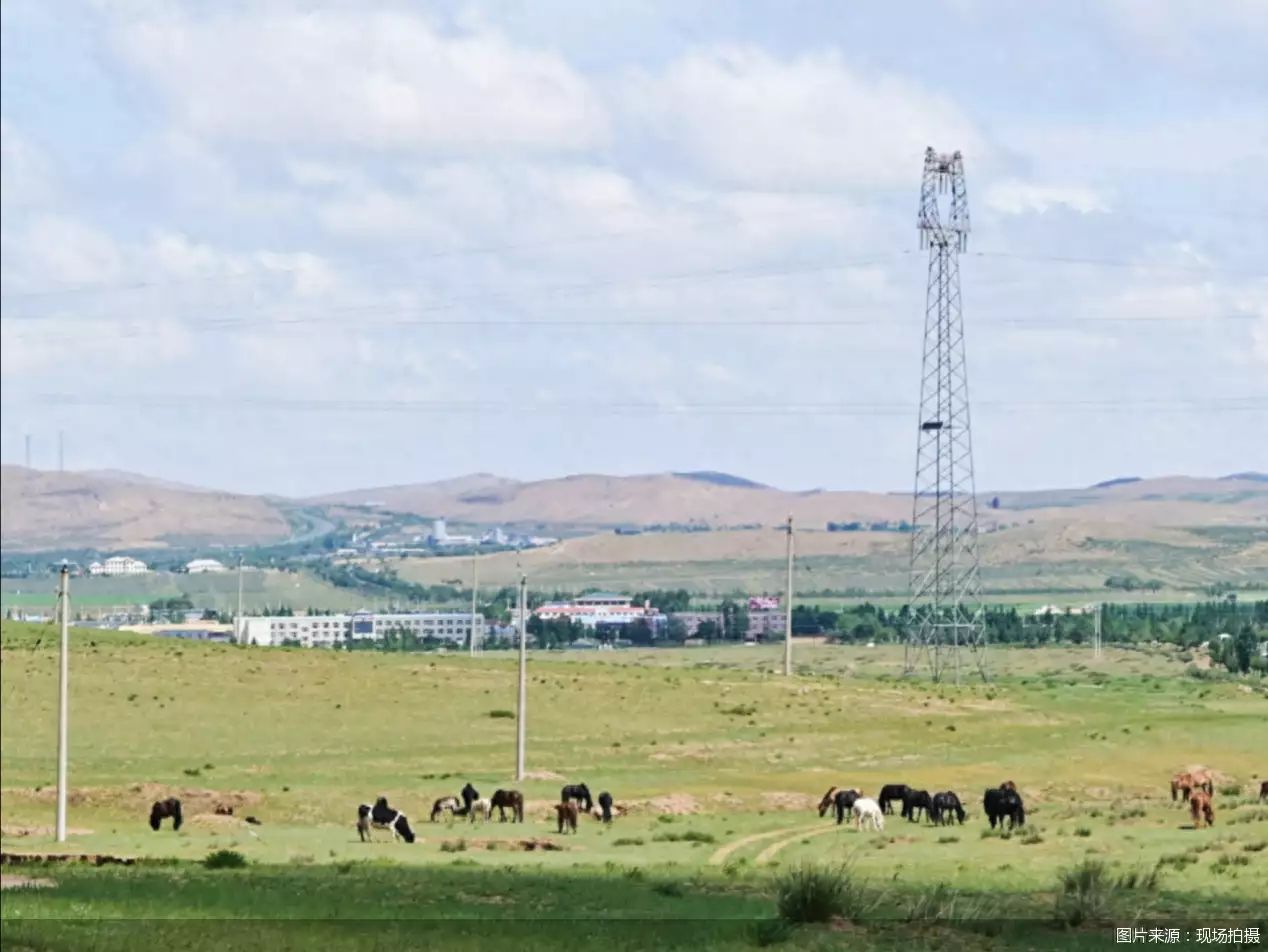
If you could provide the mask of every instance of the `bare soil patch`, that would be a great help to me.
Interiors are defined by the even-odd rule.
[[[137,860],[133,857],[122,857],[105,854],[76,854],[0,852],[0,865],[19,865],[35,863],[81,863],[99,866],[108,865],[133,865]]]
[[[670,815],[688,815],[697,813],[701,811],[700,803],[693,795],[682,793],[671,793],[642,800],[633,800],[626,804],[627,811],[632,814],[646,812]]]
[[[34,837],[38,838],[51,837],[55,836],[55,828],[51,826],[6,825],[0,828],[0,835],[7,837]],[[90,835],[95,831],[85,828],[67,827],[67,835]]]
[[[808,810],[817,806],[819,800],[810,794],[781,791],[771,791],[762,793],[762,800],[768,808],[780,810]]]

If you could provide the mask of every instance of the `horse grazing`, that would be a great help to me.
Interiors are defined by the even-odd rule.
[[[367,842],[372,839],[371,832],[374,828],[390,830],[394,840],[403,839],[408,843],[414,843],[416,838],[405,815],[389,806],[385,797],[379,797],[372,807],[362,803],[358,808],[357,830],[362,841]]]
[[[524,822],[524,800],[520,791],[497,789],[490,800],[490,810],[496,807],[499,811],[499,822],[506,822],[505,809],[511,809],[512,817],[515,822]]]
[[[578,821],[578,808],[573,802],[561,802],[555,806],[558,824],[558,833],[563,834],[567,831],[576,834]]]
[[[946,791],[935,794],[932,799],[932,806],[931,815],[936,823],[943,825],[950,825],[954,820],[961,824],[965,821],[966,814],[958,797],[954,792]]]
[[[923,790],[917,791],[912,790],[903,799],[902,816],[911,822],[918,822],[917,812],[923,810],[927,819],[931,821],[936,821],[936,817],[932,814],[933,808],[932,799],[927,791]]]
[[[171,818],[173,831],[178,831],[183,822],[180,799],[169,798],[164,800],[154,802],[150,811],[149,824],[152,830],[159,831],[163,819]]]
[[[1002,787],[989,789],[985,792],[983,806],[993,830],[999,822],[1001,830],[1005,819],[1009,820],[1010,828],[1024,826],[1025,820],[1024,802],[1015,789],[1010,790]]]
[[[1261,782],[1259,794],[1260,802],[1268,800],[1268,779]]]
[[[609,792],[603,791],[598,796],[597,801],[601,810],[601,818],[604,823],[610,823],[612,820],[612,814],[613,798]]]
[[[1178,801],[1182,804],[1189,802],[1191,793],[1196,790],[1201,790],[1213,796],[1214,792],[1214,782],[1209,772],[1204,770],[1190,771],[1177,772],[1171,779],[1170,783],[1172,802]]]
[[[434,803],[430,815],[430,822],[436,822],[444,811],[448,810],[452,816],[457,815],[459,811],[463,809],[461,802],[457,797],[448,796],[439,798]]]
[[[835,809],[836,821],[838,825],[842,824],[846,816],[850,814],[854,805],[863,796],[860,791],[853,789],[837,790],[833,798],[833,805]]]
[[[1207,826],[1214,826],[1214,813],[1211,794],[1204,789],[1194,789],[1189,798],[1190,810],[1195,829],[1201,829],[1203,819]]]
[[[883,831],[884,827],[883,811],[877,801],[866,797],[858,797],[853,804],[853,810],[855,818],[856,830],[861,830],[865,824],[877,831]]]
[[[835,794],[838,789],[836,786],[830,786],[818,805],[818,814],[821,819],[833,805]]]
[[[469,812],[469,822],[473,823],[478,819],[482,822],[489,820],[492,812],[492,804],[490,800],[485,798],[479,798],[470,805]]]
[[[576,800],[581,809],[588,813],[593,809],[593,800],[587,785],[583,784],[569,785],[564,786],[561,791],[561,803],[566,803]]]
[[[883,786],[877,799],[881,808],[884,813],[893,814],[891,803],[895,801],[902,802],[912,789],[906,784],[888,784]]]

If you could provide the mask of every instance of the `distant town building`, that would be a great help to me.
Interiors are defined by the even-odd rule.
[[[780,600],[779,596],[753,596],[748,598],[748,608],[749,612],[775,610],[780,607]]]
[[[348,641],[382,641],[390,634],[408,633],[421,640],[434,639],[455,646],[467,645],[474,629],[477,644],[484,643],[485,623],[484,615],[458,611],[444,612],[382,613],[363,611],[350,614],[299,616],[268,616],[243,618],[241,639],[244,643],[262,646],[277,646],[286,643],[296,643],[304,647],[342,648]]]
[[[214,559],[195,559],[185,564],[185,571],[190,574],[213,573],[226,571],[226,567],[219,561]]]
[[[465,535],[449,535],[444,518],[434,520],[431,540],[432,544],[441,547],[472,546],[478,544],[475,536]]]
[[[600,592],[582,596],[570,602],[545,603],[532,613],[543,620],[567,618],[588,628],[594,628],[601,624],[627,624],[641,618],[650,620],[659,614],[650,604],[634,605],[632,597],[611,593]]]
[[[146,574],[149,570],[145,562],[126,556],[113,556],[102,562],[91,562],[88,568],[89,575],[110,576],[126,576]]]

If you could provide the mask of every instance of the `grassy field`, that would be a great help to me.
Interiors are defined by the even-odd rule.
[[[1245,526],[1242,533],[1158,528],[1158,539],[1136,539],[1125,526],[1022,524],[980,536],[983,583],[987,589],[1013,600],[1058,592],[1103,593],[1106,577],[1129,574],[1159,582],[1171,592],[1197,590],[1218,582],[1268,589],[1268,571],[1261,528]],[[628,591],[681,587],[703,595],[782,590],[785,570],[784,537],[776,528],[685,533],[599,534],[567,539],[545,548],[488,555],[480,558],[480,578],[485,585],[514,585],[523,571],[537,589],[607,588]],[[796,584],[799,590],[851,589],[877,596],[905,597],[909,587],[909,535],[896,532],[833,532],[803,529],[797,534]],[[403,578],[427,584],[470,578],[469,557],[391,560]]]
[[[237,572],[195,574],[155,573],[131,577],[85,577],[72,579],[71,586],[75,606],[89,614],[114,608],[148,604],[158,599],[187,594],[198,608],[234,611],[237,598]],[[300,572],[263,571],[247,569],[242,580],[245,610],[255,612],[285,604],[301,610],[310,607],[334,610],[383,607],[374,603],[374,599]],[[52,613],[56,599],[57,578],[51,576],[0,580],[0,607]]]
[[[511,783],[515,720],[491,714],[515,708],[513,657],[346,654],[159,642],[111,633],[78,632],[72,672],[71,851],[142,858],[131,867],[29,866],[17,871],[55,884],[4,893],[5,947],[98,948],[267,946],[537,948],[601,941],[617,948],[745,948],[782,938],[799,948],[896,947],[927,941],[953,948],[1088,948],[1113,940],[1104,923],[1072,931],[1052,925],[1059,872],[1092,857],[1115,876],[1159,868],[1157,887],[1117,898],[1102,915],[1216,920],[1225,927],[1251,922],[1268,887],[1268,809],[1250,797],[1263,773],[1268,699],[1262,684],[1196,679],[1167,651],[1109,649],[1099,662],[1073,648],[992,652],[993,682],[938,687],[900,679],[901,655],[890,648],[802,647],[794,680],[776,676],[777,651],[763,646],[531,656],[527,814],[524,825],[425,822],[430,801],[471,781],[484,793]],[[4,852],[52,853],[56,654],[31,625],[3,627],[2,828]],[[960,792],[971,814],[964,827],[938,828],[892,817],[881,835],[818,819],[812,807],[830,784],[876,789],[898,781]],[[847,863],[867,900],[854,925],[802,927],[789,937],[771,924],[779,875],[802,864]],[[585,819],[577,836],[556,835],[549,810],[564,779],[611,791],[627,812],[610,827]],[[1169,774],[1195,762],[1220,772],[1217,827],[1196,832],[1166,794]],[[360,843],[352,827],[356,805],[381,794],[410,815],[421,838],[414,844]],[[980,791],[1007,778],[1015,779],[1029,804],[1026,835],[987,836]],[[152,799],[175,793],[187,804],[182,832],[152,833],[143,822]],[[250,864],[242,870],[206,870],[196,862],[220,847],[239,851]],[[178,919],[248,919],[209,930]],[[211,816],[215,803],[234,804],[235,818]]]

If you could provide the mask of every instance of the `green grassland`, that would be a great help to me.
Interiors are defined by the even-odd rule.
[[[1051,924],[1058,872],[1091,856],[1119,874],[1160,868],[1157,888],[1122,901],[1113,914],[1251,922],[1268,890],[1268,810],[1251,797],[1268,767],[1268,694],[1261,683],[1195,678],[1171,651],[1109,649],[1099,661],[1073,648],[992,651],[993,681],[939,686],[900,678],[901,654],[893,648],[802,647],[794,679],[777,676],[778,650],[768,646],[531,655],[526,824],[426,822],[430,802],[472,780],[483,794],[510,784],[516,722],[490,713],[515,708],[515,661],[508,652],[481,656],[354,654],[174,643],[115,633],[76,631],[72,671],[70,851],[142,858],[133,867],[30,866],[17,870],[56,885],[4,893],[5,946],[44,948],[258,947],[530,949],[602,943],[618,948],[746,949],[774,938],[758,924],[774,915],[774,880],[798,864],[845,862],[874,900],[859,925],[802,928],[785,941],[798,948],[946,946],[952,948],[1089,948],[1113,940],[1104,927],[1067,930]],[[57,653],[39,628],[5,622],[3,631],[0,809],[4,852],[52,852]],[[971,815],[964,827],[940,828],[889,817],[884,833],[862,833],[817,817],[812,804],[834,783],[871,791],[899,782],[960,792]],[[584,818],[577,836],[557,835],[549,811],[564,779],[611,791],[627,811],[610,827]],[[1216,827],[1196,831],[1166,793],[1170,773],[1195,762],[1220,772]],[[420,841],[360,843],[353,829],[355,806],[381,794],[412,817]],[[1012,778],[1028,800],[1027,835],[985,835],[981,789]],[[144,823],[151,800],[174,793],[186,801],[186,827],[153,834]],[[957,891],[964,912],[921,924],[912,909],[941,885]],[[251,865],[241,870],[206,870],[196,862],[218,847],[240,851]],[[189,918],[246,920],[214,929],[190,927]],[[234,818],[210,816],[216,801],[235,805]],[[523,851],[524,840],[548,841],[562,849]]]
[[[198,608],[233,611],[237,602],[237,572],[182,574],[162,572],[130,577],[81,577],[70,580],[76,609],[92,614],[113,608],[148,604],[159,599],[188,595]],[[247,569],[243,577],[243,597],[245,610],[254,612],[284,604],[300,610],[309,607],[332,610],[386,607],[373,599],[350,589],[339,588],[306,572],[263,571]],[[51,576],[0,580],[0,604],[5,608],[42,609],[51,616],[55,603],[57,579]]]

